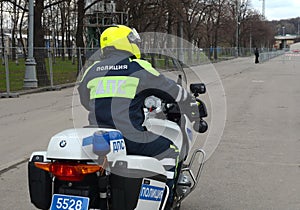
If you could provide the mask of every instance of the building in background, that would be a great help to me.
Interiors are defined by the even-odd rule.
[[[275,41],[274,48],[279,49],[285,49],[290,48],[291,45],[295,43],[300,42],[300,35],[294,35],[287,34],[283,35],[279,35],[274,37],[275,39]]]

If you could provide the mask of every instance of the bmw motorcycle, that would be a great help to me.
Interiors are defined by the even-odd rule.
[[[206,89],[204,83],[190,84],[190,91],[194,96],[194,100],[188,104],[189,108],[182,114],[179,103],[167,103],[154,96],[147,97],[144,104],[145,119],[144,125],[148,130],[172,140],[179,150],[180,154],[174,186],[171,190],[166,184],[167,179],[166,172],[161,162],[153,157],[126,154],[126,145],[121,132],[115,129],[87,127],[68,129],[56,134],[50,139],[47,150],[33,152],[28,163],[28,175],[30,198],[33,205],[38,209],[63,210],[86,210],[90,209],[111,210],[162,210],[166,209],[167,198],[171,192],[173,196],[173,203],[170,209],[179,210],[182,202],[196,187],[204,165],[205,153],[201,148],[192,148],[196,140],[195,133],[204,133],[208,128],[207,123],[202,119],[208,116],[204,102],[199,99],[200,95],[205,93]],[[182,80],[186,78],[182,70],[178,78],[178,83],[182,84]]]

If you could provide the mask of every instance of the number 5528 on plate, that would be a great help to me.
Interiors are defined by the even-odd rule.
[[[88,210],[89,202],[89,198],[85,197],[75,196],[58,194],[54,194],[52,198],[52,202],[51,205],[50,210]]]

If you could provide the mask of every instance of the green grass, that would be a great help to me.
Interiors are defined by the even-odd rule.
[[[10,90],[12,91],[21,90],[23,87],[23,82],[25,74],[25,63],[24,59],[19,59],[19,63],[18,65],[13,61],[9,61],[9,72]],[[6,90],[6,74],[5,65],[0,64],[0,92],[5,92]]]
[[[75,82],[77,78],[76,79],[77,71],[77,61],[74,65],[66,56],[64,62],[61,57],[56,57],[53,63],[53,85],[57,85]],[[25,70],[26,68],[24,59],[19,59],[18,66],[15,61],[9,60],[10,84],[10,89],[12,92],[22,90],[23,88],[23,82],[25,74]],[[196,53],[192,53],[184,52],[185,60],[186,64],[191,65],[197,65],[209,62],[209,59],[206,57],[205,52]],[[163,69],[174,68],[174,65],[171,59],[169,59],[167,65],[166,64],[165,56],[155,55],[155,68],[159,69]],[[0,92],[6,92],[6,79],[5,66],[0,64]],[[49,80],[50,80],[49,63],[49,58],[45,59],[45,63]],[[147,54],[146,59],[151,63],[151,57]],[[219,55],[218,60],[222,60],[222,55]]]
[[[72,61],[71,61],[66,58],[64,62],[61,58],[56,58],[55,63],[54,61],[52,66],[53,70],[53,79],[54,85],[58,85],[62,84],[75,82],[77,78],[77,62],[74,63],[76,64],[72,64]],[[48,65],[46,65],[48,73],[49,76],[50,74],[49,69],[49,61],[47,58],[46,63]]]
[[[57,57],[53,63],[53,81],[54,85],[56,85],[75,82],[76,81],[77,69],[77,61],[74,65],[71,61],[66,58],[64,62],[61,58]],[[8,64],[9,68],[9,73],[10,89],[12,92],[22,90],[23,88],[23,82],[25,74],[25,70],[26,68],[24,59],[19,59],[17,65],[15,61],[9,60]],[[6,90],[6,76],[5,65],[0,65],[0,92],[5,92]],[[45,59],[45,63],[49,80],[50,80],[50,77],[49,58]]]

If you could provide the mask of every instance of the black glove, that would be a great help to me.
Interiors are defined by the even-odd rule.
[[[195,122],[193,126],[194,130],[200,133],[202,133],[206,132],[208,128],[208,124],[202,119],[200,119],[196,121]]]
[[[198,105],[198,109],[200,117],[200,118],[204,118],[208,116],[207,111],[207,110],[206,106],[204,102],[197,98],[196,100]]]
[[[191,95],[188,95],[187,99],[185,101],[181,101],[178,103],[180,111],[182,114],[186,114],[191,121],[195,121],[193,120],[200,118],[199,113],[197,105],[195,98]]]

